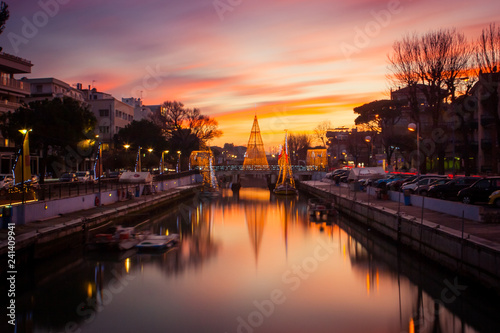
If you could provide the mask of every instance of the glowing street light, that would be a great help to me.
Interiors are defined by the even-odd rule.
[[[367,165],[369,168],[372,157],[373,151],[373,146],[372,137],[370,136],[366,136],[365,138],[365,142],[368,143],[370,148],[369,152],[368,165]]]
[[[166,150],[162,151],[162,153],[160,167],[161,170],[160,173],[163,174],[165,169],[165,154],[168,154],[169,152],[169,150]]]
[[[180,161],[181,151],[177,151],[178,157],[178,161],[177,172],[180,172]]]
[[[408,126],[408,130],[412,132],[416,132],[417,136],[417,174],[420,175],[420,157],[419,140],[420,142],[419,128],[418,123],[409,123]]]
[[[22,129],[18,131],[23,134],[23,138],[21,152],[21,176],[22,196],[22,202],[20,203],[24,204],[25,198],[25,190],[24,185],[25,179],[24,175],[25,171],[24,172],[25,158],[25,142],[27,135],[31,130],[32,129]],[[28,146],[28,150],[29,152],[29,148]]]

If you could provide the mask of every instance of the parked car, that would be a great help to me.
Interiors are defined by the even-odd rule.
[[[323,179],[323,181],[330,182],[347,182],[347,178],[350,172],[350,168],[340,168],[342,169],[337,169],[330,173],[327,173]]]
[[[414,181],[410,183],[403,184],[401,188],[402,191],[408,190],[412,193],[416,193],[417,187],[423,185],[428,185],[434,181],[440,179],[446,178],[446,176],[438,175],[422,175]]]
[[[448,178],[426,178],[428,179],[423,179],[423,184],[419,184],[415,190],[415,193],[419,195],[426,196],[428,195],[428,191],[431,186],[444,184],[450,181],[450,179]]]
[[[65,173],[61,175],[59,179],[60,182],[78,182],[78,176],[74,173]]]
[[[12,186],[13,180],[13,176],[10,174],[0,174],[0,189],[5,188]]]
[[[500,190],[496,191],[495,191],[489,196],[489,200],[488,204],[491,205],[496,206],[494,207],[500,208]]]
[[[459,191],[458,194],[459,199],[464,203],[468,204],[472,204],[476,202],[489,202],[489,196],[495,191],[500,190],[500,177],[489,177],[487,178],[483,178],[477,181],[470,186]]]
[[[413,181],[417,179],[418,176],[416,175],[403,175],[403,176],[401,179],[397,180],[394,181],[389,184],[390,189],[394,191],[398,191],[400,190],[402,185],[413,182]]]
[[[93,180],[91,176],[89,171],[80,171],[75,173],[77,177],[79,182],[92,182]]]
[[[479,179],[478,177],[458,177],[449,181],[444,184],[434,185],[430,186],[427,194],[429,197],[433,197],[443,199],[450,199],[454,200],[458,199],[457,195],[459,191],[471,185]]]

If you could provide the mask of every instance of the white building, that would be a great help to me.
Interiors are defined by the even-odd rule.
[[[130,97],[132,98],[122,98],[122,102],[126,103],[134,107],[134,120],[136,121],[140,121],[144,119],[150,119],[151,116],[153,112],[149,106],[146,106],[142,104],[142,100],[139,98]]]
[[[96,127],[95,134],[99,136],[99,140],[105,144],[105,150],[107,145],[112,144],[114,136],[123,128],[130,124],[134,119],[134,107],[128,104],[115,99],[112,95],[106,93],[98,92],[95,88],[90,90],[81,90],[84,96],[91,109],[98,121]]]
[[[69,97],[83,103],[85,99],[84,98],[82,91],[72,87],[68,84],[60,80],[53,78],[23,78],[22,81],[28,83],[31,87],[31,93],[29,97],[25,98],[25,102],[28,103],[33,101],[58,98]]]

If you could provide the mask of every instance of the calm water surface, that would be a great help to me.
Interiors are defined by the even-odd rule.
[[[179,248],[156,254],[141,254],[134,251],[112,255],[99,254],[69,255],[38,265],[20,282],[17,300],[18,332],[289,332],[496,332],[499,309],[495,301],[483,295],[466,280],[415,259],[415,255],[398,248],[364,227],[357,226],[342,218],[334,221],[310,220],[306,207],[307,198],[286,199],[274,197],[267,189],[242,188],[238,196],[226,190],[222,198],[210,201],[195,199],[151,220],[142,227],[161,234],[178,233],[182,236]]]

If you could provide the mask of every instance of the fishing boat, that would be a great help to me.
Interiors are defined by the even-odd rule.
[[[288,152],[287,139],[287,134],[285,131],[285,138],[278,161],[279,167],[279,173],[277,182],[273,192],[278,195],[296,195],[298,192],[295,186],[295,182],[293,176]]]

